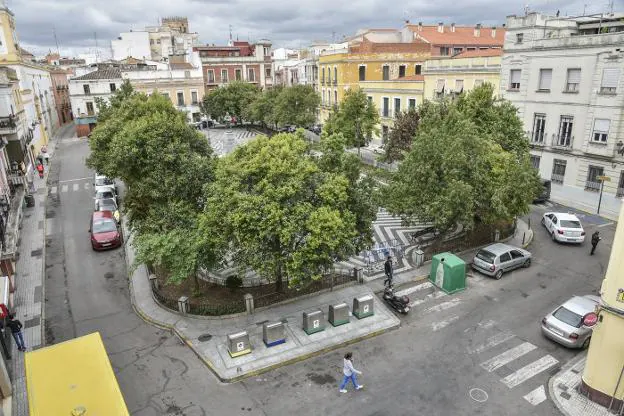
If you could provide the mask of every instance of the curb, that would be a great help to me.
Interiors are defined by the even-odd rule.
[[[579,362],[587,357],[587,350],[586,352],[581,353],[574,357],[570,360],[554,375],[549,379],[548,384],[548,394],[550,399],[555,405],[560,412],[566,416],[571,416],[570,412],[564,409],[557,398],[554,388],[554,382],[557,377],[568,370]]]
[[[525,244],[522,245],[522,248],[526,249],[532,242],[534,237],[534,233],[532,229],[528,229],[527,232],[527,238]]]

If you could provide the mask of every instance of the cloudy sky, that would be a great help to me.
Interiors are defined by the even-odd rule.
[[[588,13],[607,11],[610,0],[361,0],[347,2],[331,0],[78,0],[1,0],[14,12],[21,43],[36,55],[42,55],[56,48],[53,34],[55,29],[62,55],[70,55],[94,50],[96,33],[101,55],[110,54],[110,41],[124,31],[141,29],[147,25],[155,25],[160,17],[185,16],[189,17],[191,30],[198,32],[201,42],[223,44],[228,40],[229,24],[233,29],[233,34],[243,40],[265,38],[271,39],[275,46],[295,47],[304,46],[312,40],[330,40],[351,34],[359,28],[372,27],[400,27],[405,19],[432,24],[439,22],[463,24],[502,24],[508,14],[521,14],[526,6],[533,10],[553,13],[559,9],[562,14],[570,15]],[[624,0],[613,0],[616,11],[624,11]]]

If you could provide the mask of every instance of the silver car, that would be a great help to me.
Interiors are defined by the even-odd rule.
[[[570,299],[556,309],[551,313],[542,319],[541,328],[544,335],[550,339],[569,348],[585,348],[589,346],[592,330],[597,320],[595,310],[600,301],[599,296],[589,295],[583,296],[576,296]]]
[[[484,274],[495,278],[500,279],[504,273],[520,267],[529,267],[531,263],[531,253],[523,249],[500,243],[496,243],[479,250],[473,260],[472,264],[472,268]]]

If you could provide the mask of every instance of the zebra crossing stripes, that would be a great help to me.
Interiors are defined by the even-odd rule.
[[[61,192],[67,192],[68,188],[68,186],[69,185],[65,184],[63,186],[62,184]]]
[[[530,403],[535,406],[541,403],[546,400],[546,394],[544,385],[540,385],[540,386],[524,396],[522,397]]]
[[[498,355],[480,364],[480,366],[486,370],[486,371],[491,372],[507,364],[532,351],[538,347],[528,342],[525,342]]]
[[[488,350],[509,340],[515,337],[513,333],[501,332],[487,339],[486,342],[468,350],[468,354],[479,354]]]
[[[71,184],[63,184],[59,187],[60,186],[51,186],[49,189],[49,194],[54,195],[58,193],[77,192],[84,190],[88,191],[91,190],[91,183],[88,182],[84,183],[75,183]]]
[[[510,388],[518,386],[531,378],[557,364],[559,361],[550,355],[545,355],[539,359],[525,366],[513,373],[502,379],[501,382]]]
[[[78,191],[79,187],[79,184],[75,183],[73,185],[73,191]]]

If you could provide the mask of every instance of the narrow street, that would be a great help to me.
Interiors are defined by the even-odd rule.
[[[596,293],[607,263],[615,225],[606,223],[600,227],[603,240],[596,256],[588,256],[589,245],[571,246],[552,243],[538,222],[547,206],[534,207],[531,217],[536,239],[530,248],[534,255],[533,266],[506,275],[499,281],[476,275],[465,292],[418,305],[405,317],[401,328],[352,346],[230,385],[221,384],[194,354],[169,333],[146,324],[134,312],[130,303],[125,259],[121,249],[98,253],[91,250],[87,228],[93,206],[92,193],[93,173],[84,166],[89,144],[77,139],[65,139],[57,145],[48,183],[45,322],[47,345],[95,331],[101,332],[129,409],[133,415],[269,415],[298,413],[317,415],[351,414],[374,415],[475,415],[559,415],[549,399],[533,405],[523,397],[547,384],[550,375],[578,352],[566,349],[542,337],[539,326],[542,316],[574,294]],[[367,386],[363,391],[340,394],[337,387],[342,371],[342,356],[348,349],[354,352],[355,366],[365,372],[359,380]],[[482,364],[521,344],[527,344],[529,352],[489,372]],[[545,360],[554,364],[528,378],[506,384],[501,381],[522,367]],[[589,235],[596,224],[584,222]]]

